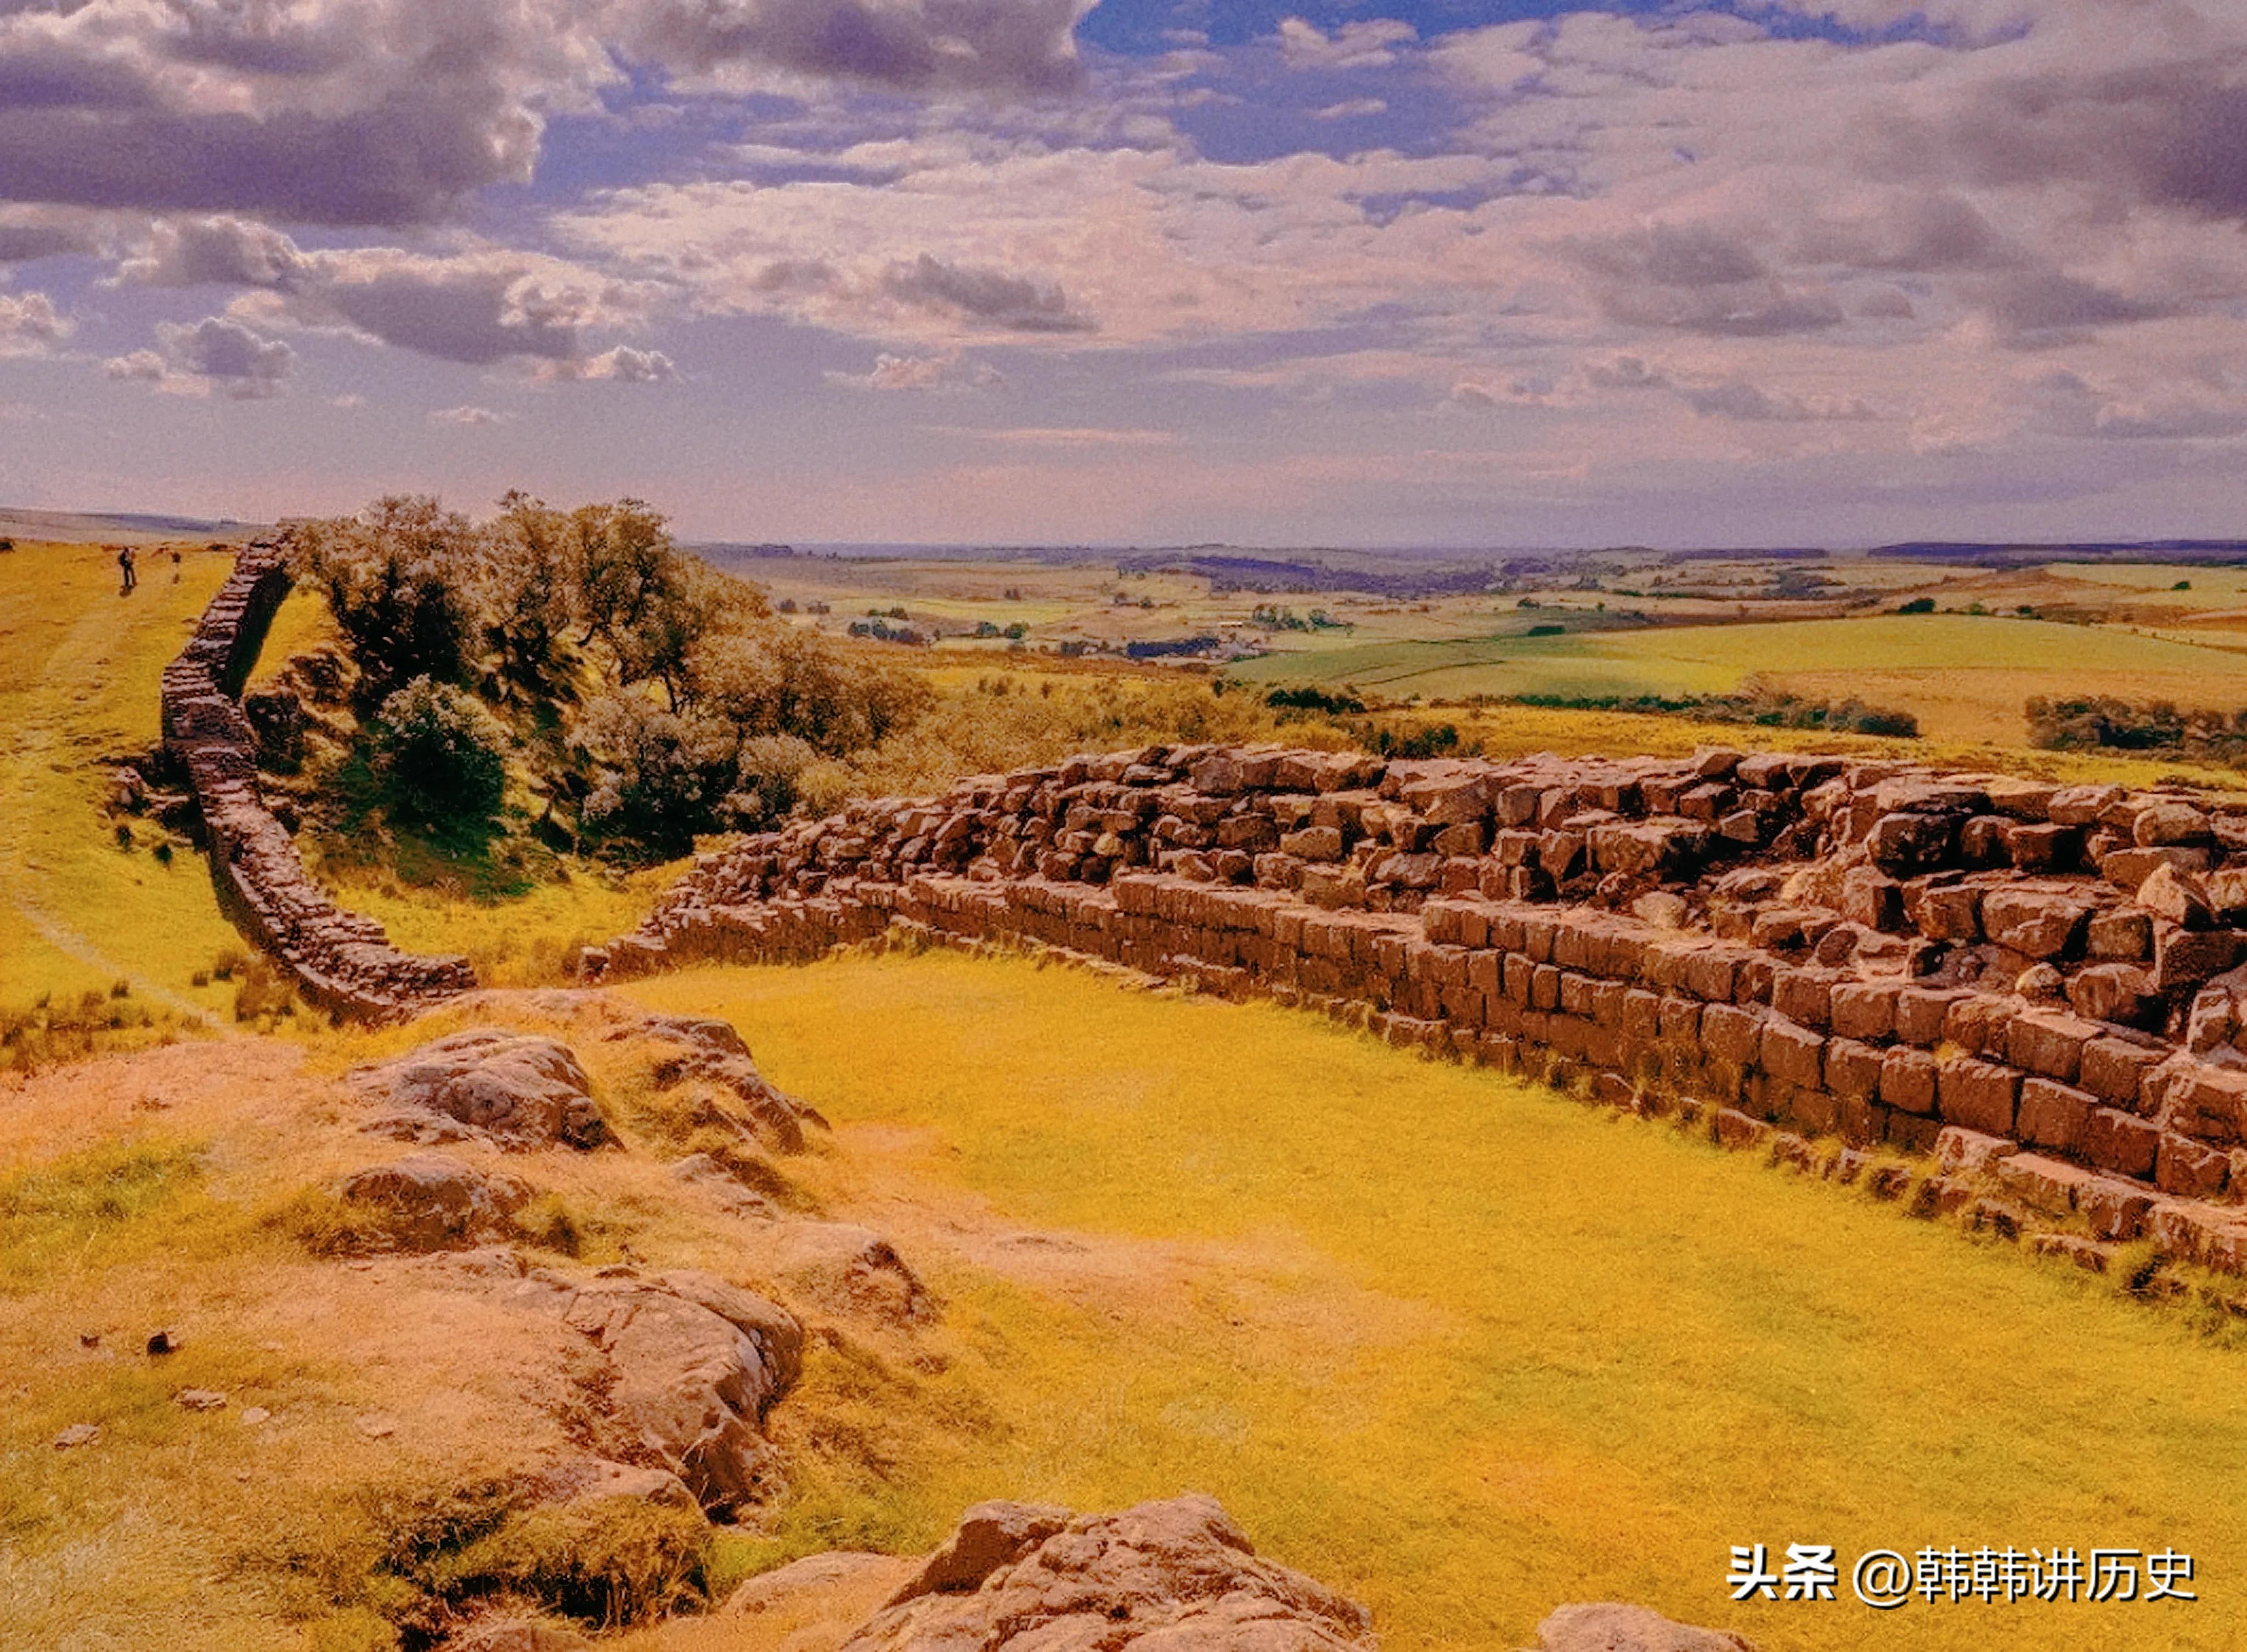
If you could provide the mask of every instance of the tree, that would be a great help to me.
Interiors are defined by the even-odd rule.
[[[569,635],[578,618],[571,519],[518,489],[502,499],[502,511],[487,536],[488,567],[483,637],[489,660],[488,691],[495,700],[535,709],[564,704],[577,698],[577,652]]]
[[[307,524],[297,532],[298,570],[322,590],[360,679],[354,699],[363,713],[379,706],[400,686],[420,677],[447,685],[467,680],[476,625],[474,581],[484,561],[484,535],[464,515],[443,510],[434,497],[388,495],[356,516]]]
[[[470,694],[422,676],[382,701],[372,741],[373,765],[394,809],[403,816],[434,826],[487,822],[499,811],[505,788],[507,735],[496,720]]]
[[[670,856],[687,852],[696,834],[715,829],[727,797],[737,789],[741,735],[729,723],[700,710],[667,710],[640,693],[627,690],[604,696],[589,706],[574,741],[591,773],[591,788],[579,809],[581,835],[590,839]]]

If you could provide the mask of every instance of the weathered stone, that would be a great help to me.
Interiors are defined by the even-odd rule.
[[[2040,888],[2002,887],[1988,891],[1982,904],[1982,927],[1991,941],[2034,960],[2062,956],[2075,944],[2087,923],[2092,908],[2088,901],[2062,891]]]
[[[1042,1527],[1051,1517],[1042,1510],[999,1523],[1015,1535],[986,1544],[963,1545],[958,1536],[944,1550],[959,1560],[945,1572],[948,1587],[927,1587],[918,1580],[843,1644],[842,1652],[1117,1652],[1137,1645],[1158,1652],[1368,1652],[1375,1643],[1366,1610],[1308,1577],[1256,1557],[1252,1545],[1212,1498],[1189,1495],[1107,1516],[1076,1518],[1023,1548],[1015,1538]],[[986,1556],[994,1563],[974,1576]]]
[[[1944,1121],[1991,1136],[2009,1136],[2013,1129],[2020,1075],[2008,1068],[1963,1056],[1937,1061],[1938,1106]]]
[[[2148,1027],[2158,1024],[2165,1007],[2150,973],[2133,964],[2111,963],[2090,966],[2076,973],[2066,984],[2068,1001],[2079,1014],[2090,1019],[2127,1026]]]
[[[2212,839],[2209,816],[2200,809],[2180,802],[2155,803],[2139,810],[2132,824],[2132,838],[2141,847],[2169,846],[2205,843]]]
[[[1947,816],[1911,813],[1883,815],[1874,825],[1865,842],[1874,863],[1883,871],[1899,877],[1941,866],[1950,857],[1956,832],[1955,822]]]
[[[2005,1052],[2009,1062],[2028,1072],[2072,1082],[2077,1075],[2083,1048],[2101,1031],[2100,1027],[2074,1015],[2038,1009],[2018,1016],[2009,1025]]]
[[[444,1121],[506,1145],[563,1144],[588,1149],[605,1139],[606,1130],[585,1072],[570,1048],[554,1041],[495,1028],[480,1028],[457,1033],[426,1044],[392,1062],[354,1070],[348,1078],[361,1093],[385,1105],[383,1132],[425,1139],[452,1139]]]
[[[610,1403],[645,1447],[686,1482],[705,1508],[717,1513],[742,1508],[764,1496],[776,1461],[760,1426],[767,1410],[794,1382],[801,1369],[802,1330],[793,1316],[762,1298],[704,1273],[678,1269],[650,1283],[603,1280],[568,1295],[564,1320],[602,1349],[619,1373]]]
[[[2098,1099],[2087,1092],[2044,1077],[2031,1077],[2023,1082],[2017,1123],[2019,1139],[2029,1143],[2066,1150],[2076,1149]]]
[[[2191,930],[2207,929],[2214,923],[2214,912],[2211,904],[2197,877],[2166,864],[2155,868],[2136,889],[2135,904],[2157,918]]]
[[[531,1188],[517,1178],[478,1171],[449,1155],[425,1151],[356,1172],[341,1184],[338,1194],[345,1204],[359,1207],[375,1217],[385,1242],[401,1249],[424,1251],[471,1245],[512,1231],[511,1215],[531,1199]]]

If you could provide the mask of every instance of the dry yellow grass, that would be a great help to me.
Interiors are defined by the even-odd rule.
[[[1563,1599],[1625,1598],[1805,1652],[1887,1647],[1961,1652],[2230,1648],[2247,1610],[2247,1523],[2226,1478],[2247,1442],[2237,1340],[2123,1300],[2111,1284],[1909,1219],[1856,1192],[1805,1181],[1478,1071],[1426,1062],[1287,1011],[1130,993],[1079,972],[943,956],[667,976],[633,989],[651,1004],[726,1014],[744,1028],[770,1075],[837,1120],[841,1144],[822,1184],[882,1222],[945,1294],[964,1382],[989,1418],[957,1434],[889,1423],[892,1472],[806,1472],[773,1560],[823,1546],[924,1546],[974,1498],[1012,1495],[1099,1509],[1193,1487],[1219,1494],[1265,1549],[1368,1601],[1391,1649],[1520,1647],[1541,1613]],[[1723,1582],[1731,1543],[1891,1546],[2174,1546],[2199,1558],[2198,1607],[1915,1607],[1875,1621],[1859,1606],[1731,1605]]]

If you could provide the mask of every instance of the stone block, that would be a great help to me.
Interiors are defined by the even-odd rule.
[[[1912,1114],[1933,1115],[1937,1107],[1937,1072],[1936,1057],[1919,1049],[1899,1047],[1888,1049],[1882,1055],[1880,1099],[1887,1105]]]
[[[2213,1198],[2223,1192],[2229,1178],[2230,1164],[2228,1156],[2204,1143],[2168,1130],[2160,1135],[2154,1176],[2155,1183],[2165,1192],[2186,1198]]]
[[[2028,1077],[2023,1082],[2016,1130],[2023,1142],[2066,1151],[2075,1150],[2080,1143],[2086,1122],[2097,1104],[2097,1098],[2086,1091],[2042,1077]]]
[[[2134,1177],[2151,1176],[2155,1165],[2161,1133],[2153,1122],[2109,1108],[2095,1108],[2086,1116],[2077,1150],[2089,1162],[2103,1169]]]
[[[2028,1072],[2071,1082],[2078,1076],[2082,1048],[2103,1029],[2075,1015],[2048,1010],[2028,1010],[2014,1017],[2008,1027],[2005,1054],[2011,1063]]]
[[[2062,956],[2078,943],[2088,923],[2092,907],[2087,900],[2062,891],[2032,888],[1998,887],[1986,891],[1982,905],[1982,927],[1991,941],[2030,959],[2041,959]]]
[[[1823,1077],[1822,1058],[1824,1041],[1817,1033],[1779,1016],[1765,1023],[1759,1045],[1759,1063],[1765,1071],[1783,1082],[1806,1088],[1818,1088]]]
[[[1883,1059],[1882,1052],[1857,1040],[1837,1035],[1828,1041],[1825,1053],[1823,1087],[1837,1097],[1860,1101],[1875,1099],[1879,1096]]]
[[[2009,1068],[1963,1056],[1940,1060],[1937,1063],[1937,1091],[1940,1116],[1948,1123],[1995,1136],[2010,1136],[2013,1129],[2021,1075]]]
[[[1854,1039],[1886,1039],[1894,1034],[1901,982],[1887,981],[1836,983],[1830,993],[1829,1027],[1836,1036]]]

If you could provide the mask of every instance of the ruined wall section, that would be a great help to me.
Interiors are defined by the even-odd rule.
[[[875,802],[703,857],[638,932],[586,955],[587,973],[614,978],[698,959],[800,959],[902,924],[959,940],[1020,939],[1344,1015],[1404,1042],[1453,1049],[1512,1070],[1583,1083],[1614,1104],[1690,1111],[1725,1141],[1836,1136],[1861,1149],[1885,1143],[1990,1173],[2038,1218],[2109,1246],[2150,1235],[2173,1254],[2247,1272],[2247,800],[1931,772],[1899,763],[1708,750],[1690,761],[1384,761],[1354,754],[1160,747],[964,782],[939,799]]]
[[[184,773],[207,832],[211,867],[222,907],[244,936],[283,966],[308,1000],[338,1013],[368,1021],[398,1019],[475,988],[475,975],[465,959],[412,956],[392,946],[379,923],[340,910],[307,874],[290,835],[265,805],[257,782],[255,736],[238,698],[291,581],[286,544],[269,541],[245,548],[181,653],[163,672],[160,691],[164,748]]]

